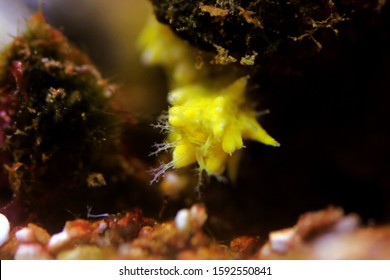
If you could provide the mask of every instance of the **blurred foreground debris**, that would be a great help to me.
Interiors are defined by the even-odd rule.
[[[359,217],[353,214],[345,215],[341,208],[330,208],[316,212],[310,212],[302,215],[295,226],[287,229],[271,232],[266,243],[262,244],[258,237],[244,236],[236,237],[227,244],[223,244],[209,237],[202,228],[207,218],[206,208],[201,204],[195,204],[189,209],[181,209],[174,220],[161,223],[143,216],[139,210],[113,215],[101,220],[89,220],[79,219],[67,222],[62,232],[50,236],[45,229],[31,223],[23,227],[16,227],[11,230],[8,240],[0,249],[0,259],[7,259],[388,259],[390,255],[390,227],[362,227],[359,223]]]

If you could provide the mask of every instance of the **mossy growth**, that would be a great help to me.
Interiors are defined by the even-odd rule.
[[[342,14],[332,0],[315,0],[311,1],[303,0],[286,1],[264,0],[217,0],[151,0],[158,20],[163,23],[168,24],[175,33],[195,46],[199,48],[216,54],[215,62],[222,64],[239,62],[244,65],[252,66],[257,58],[262,58],[277,53],[292,53],[297,56],[297,50],[302,53],[312,53],[321,49],[321,42],[316,39],[316,33],[321,30],[330,30],[337,34],[336,24],[349,16],[344,14],[344,8]]]
[[[86,56],[70,44],[60,31],[51,27],[44,19],[41,13],[36,13],[28,22],[26,32],[15,37],[13,41],[0,55],[0,142],[3,173],[8,177],[9,184],[15,195],[28,206],[60,205],[70,197],[89,188],[105,185],[110,181],[105,172],[109,169],[110,159],[118,149],[118,120],[108,104],[115,88],[104,79]]]

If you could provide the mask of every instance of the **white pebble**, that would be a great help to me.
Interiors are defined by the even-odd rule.
[[[0,246],[1,246],[8,240],[9,236],[10,228],[10,224],[7,218],[7,217],[2,214],[0,214]]]
[[[186,231],[190,229],[191,228],[190,211],[187,209],[183,209],[178,211],[175,218],[175,222],[176,228],[180,231]]]
[[[34,242],[35,241],[35,237],[33,232],[32,229],[28,228],[29,227],[24,227],[16,232],[15,235],[16,239],[20,242],[24,242],[25,243],[30,242]]]
[[[288,250],[293,238],[295,235],[295,231],[292,227],[287,229],[279,230],[280,231],[271,232],[270,235],[269,240],[271,249],[276,252],[280,253],[284,253]]]
[[[62,231],[62,232],[52,235],[48,243],[48,248],[51,252],[55,251],[60,248],[68,242],[70,238],[69,234],[65,231]]]
[[[190,212],[192,222],[193,226],[197,228],[197,229],[202,227],[206,221],[208,217],[205,207],[201,204],[196,204],[191,207]]]
[[[52,258],[49,253],[46,252],[42,246],[43,245],[37,244],[23,244],[19,245],[14,256],[15,260],[43,260],[52,259]]]

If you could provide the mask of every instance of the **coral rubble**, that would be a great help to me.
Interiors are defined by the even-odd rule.
[[[206,209],[200,204],[195,204],[189,209],[183,209],[179,211],[174,221],[162,223],[145,217],[137,210],[110,216],[104,219],[94,221],[80,219],[67,222],[62,232],[50,236],[44,229],[34,224],[12,229],[8,241],[0,248],[0,258],[5,259],[161,259],[386,259],[390,257],[390,231],[389,227],[370,227],[366,228],[359,226],[359,218],[355,215],[345,215],[341,209],[335,208],[330,208],[315,212],[306,213],[300,217],[296,225],[288,229],[272,232],[265,243],[257,237],[241,236],[232,239],[228,244],[215,241],[204,232],[203,226],[207,218]]]

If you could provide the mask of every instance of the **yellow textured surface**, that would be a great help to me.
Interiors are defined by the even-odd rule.
[[[210,174],[221,175],[225,169],[226,161],[235,151],[244,147],[243,140],[246,139],[258,141],[268,145],[276,146],[280,145],[261,127],[256,118],[257,112],[245,100],[245,90],[248,78],[243,77],[224,88],[218,89],[199,84],[190,85],[178,88],[170,92],[168,99],[172,106],[169,110],[168,122],[171,128],[171,132],[168,141],[174,144],[173,155],[173,164],[177,169],[197,162],[201,169]]]

